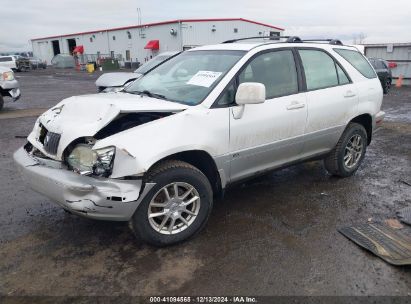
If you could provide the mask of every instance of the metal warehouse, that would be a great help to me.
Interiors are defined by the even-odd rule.
[[[411,43],[395,43],[391,44],[368,44],[364,45],[364,53],[367,57],[372,58],[381,58],[394,63],[398,66],[392,68],[393,79],[397,78],[402,75],[404,80],[404,84],[411,84]]]
[[[133,62],[137,61],[142,63],[164,51],[179,51],[202,45],[219,43],[225,40],[250,36],[278,36],[284,29],[279,27],[241,18],[233,18],[229,19],[191,19],[175,20],[117,28],[69,34],[33,39],[31,40],[34,55],[50,64],[52,58],[56,55],[62,53],[70,54],[76,46],[83,46],[85,54],[95,54],[99,56],[106,56],[119,59],[121,66],[126,62]]]

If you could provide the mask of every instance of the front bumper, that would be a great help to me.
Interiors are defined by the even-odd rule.
[[[1,85],[2,90],[7,92],[8,95],[13,98],[13,101],[15,101],[19,99],[21,95],[21,90],[20,92],[19,84],[17,80],[13,80],[11,81],[4,81]]]
[[[22,147],[14,153],[14,159],[20,170],[24,178],[29,184],[32,189],[46,196],[65,209],[78,215],[95,219],[119,221],[128,221],[132,216],[147,192],[152,188],[153,184],[146,184],[142,192],[143,185],[141,180],[124,180],[83,176],[63,168],[60,162],[52,160],[39,158],[32,156]]]
[[[373,132],[375,132],[379,130],[382,127],[383,121],[385,117],[385,113],[384,111],[380,111],[375,115],[373,125]]]

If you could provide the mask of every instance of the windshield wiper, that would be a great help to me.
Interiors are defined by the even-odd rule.
[[[151,92],[147,90],[142,90],[144,91],[125,91],[132,94],[143,95],[145,95],[150,97],[162,99],[167,100],[167,98],[163,95]]]

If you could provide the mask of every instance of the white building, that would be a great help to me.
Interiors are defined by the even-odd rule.
[[[119,58],[122,65],[126,61],[136,61],[143,62],[161,52],[182,50],[202,45],[220,43],[226,40],[251,36],[280,35],[284,29],[274,26],[241,18],[233,18],[229,19],[192,19],[176,20],[124,27],[85,32],[31,39],[34,56],[44,60],[49,64],[54,55],[61,53],[71,53],[76,46],[83,45],[85,54],[93,54],[108,55]]]

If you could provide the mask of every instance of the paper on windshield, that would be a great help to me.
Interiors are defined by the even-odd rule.
[[[210,87],[215,81],[222,73],[223,72],[205,71],[199,71],[186,83],[188,84],[205,87]]]

